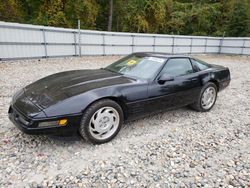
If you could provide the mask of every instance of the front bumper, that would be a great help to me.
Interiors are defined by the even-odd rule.
[[[14,107],[10,106],[8,114],[11,121],[15,126],[23,132],[27,134],[36,135],[52,135],[65,136],[69,136],[76,135],[78,131],[80,124],[81,119],[81,115],[71,115],[64,117],[60,117],[41,119],[33,119],[25,116],[18,110]],[[56,121],[62,118],[67,118],[68,122],[66,126],[62,126],[54,125],[56,126],[39,127],[39,123],[48,121],[48,122],[52,121]]]

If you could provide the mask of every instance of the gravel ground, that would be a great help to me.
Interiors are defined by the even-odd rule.
[[[230,67],[232,79],[230,86],[219,94],[217,102],[213,109],[207,113],[200,113],[184,108],[152,116],[125,124],[118,136],[112,141],[106,144],[95,146],[86,143],[82,140],[76,141],[62,141],[43,136],[30,136],[22,133],[8,120],[7,113],[9,103],[14,92],[28,84],[47,75],[65,70],[104,67],[120,57],[91,57],[59,59],[0,62],[0,187],[62,187],[199,187],[250,187],[250,57],[230,56],[199,56],[203,60]]]

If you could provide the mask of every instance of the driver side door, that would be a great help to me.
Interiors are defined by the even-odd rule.
[[[160,73],[154,81],[150,84],[148,89],[149,103],[150,108],[149,109],[150,113],[154,113],[156,111],[161,111],[175,108],[187,105],[193,103],[197,98],[199,94],[201,87],[201,82],[198,73],[195,72],[189,58],[170,58],[166,63]],[[171,80],[163,82],[159,82],[160,77],[164,74],[166,74],[173,78]]]

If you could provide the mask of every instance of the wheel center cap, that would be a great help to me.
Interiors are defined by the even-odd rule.
[[[105,116],[101,118],[99,122],[100,123],[99,127],[102,129],[105,129],[109,126],[108,123],[110,121],[109,117]]]
[[[106,115],[104,118],[103,116],[103,122],[106,123],[110,120],[109,119]]]

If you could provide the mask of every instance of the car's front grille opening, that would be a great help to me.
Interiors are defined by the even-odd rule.
[[[20,116],[19,115],[18,119],[21,123],[27,126],[29,125],[29,121],[27,121],[23,118]]]
[[[9,110],[9,114],[10,112],[13,116],[15,121],[17,121],[26,126],[29,126],[30,122],[30,120],[26,118],[22,115],[16,110],[11,107]]]

